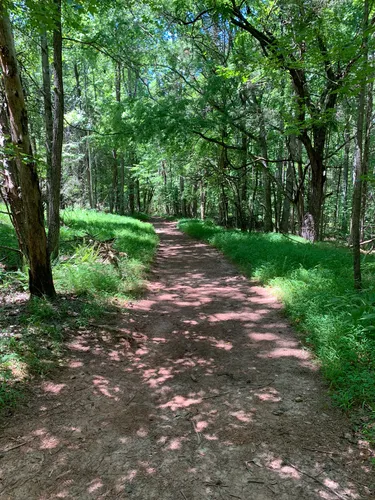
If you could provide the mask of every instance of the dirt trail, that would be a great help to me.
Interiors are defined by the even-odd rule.
[[[266,290],[252,285],[212,248],[191,240],[177,231],[174,223],[159,222],[155,224],[162,241],[147,296],[124,313],[118,326],[139,339],[130,348],[123,336],[110,331],[82,332],[71,341],[68,365],[55,378],[34,388],[34,397],[26,409],[9,419],[0,435],[0,499],[93,499],[182,500],[351,499],[374,498],[371,493],[374,483],[365,450],[351,438],[349,423],[341,413],[331,407],[326,388],[307,352],[301,347],[275,301]]]

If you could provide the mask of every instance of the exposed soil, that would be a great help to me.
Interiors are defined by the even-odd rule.
[[[339,410],[332,407],[321,375],[309,353],[302,347],[282,313],[279,305],[267,290],[256,286],[240,275],[217,251],[178,232],[174,223],[158,221],[156,225],[162,243],[151,277],[149,289],[145,299],[131,305],[120,318],[103,318],[101,324],[110,327],[78,332],[70,342],[68,365],[53,378],[32,388],[34,396],[27,406],[4,422],[0,438],[0,499],[101,499],[178,500],[355,499],[374,498],[375,479],[372,473],[367,448],[351,434],[349,422]]]

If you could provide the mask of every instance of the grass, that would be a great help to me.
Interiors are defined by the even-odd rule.
[[[374,282],[375,268],[375,259],[371,255],[363,258],[363,267],[364,289],[360,292],[353,291],[352,256],[348,250],[326,243],[312,244],[296,236],[285,236],[274,233],[242,233],[236,230],[228,231],[211,223],[194,220],[182,220],[179,224],[180,228],[194,238],[205,240],[223,252],[247,276],[259,280],[262,284],[270,286],[284,304],[286,313],[303,334],[304,342],[313,350],[320,361],[322,370],[331,385],[333,398],[337,404],[345,410],[358,409],[365,411],[368,422],[366,430],[375,442],[375,286]]]
[[[24,392],[31,377],[45,376],[64,362],[64,341],[80,327],[84,327],[110,309],[114,310],[125,300],[137,297],[144,289],[146,275],[154,256],[158,240],[152,226],[136,218],[126,217],[86,210],[64,210],[62,214],[60,256],[53,264],[53,273],[58,299],[52,303],[42,299],[26,300],[28,287],[27,270],[23,265],[18,253],[0,248],[0,298],[7,299],[0,303],[0,409],[8,411],[16,405]],[[17,249],[17,242],[7,214],[0,214],[0,245]]]

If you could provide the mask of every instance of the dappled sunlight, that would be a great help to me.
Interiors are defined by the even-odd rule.
[[[96,390],[95,393],[97,394],[99,393],[109,398],[114,399],[115,402],[120,401],[120,397],[116,395],[117,394],[121,392],[121,391],[120,387],[116,386],[114,387],[110,387],[110,381],[105,378],[100,376],[96,376],[93,381],[93,384]],[[112,392],[115,393],[115,394],[110,393]]]
[[[269,402],[276,403],[281,401],[281,398],[278,391],[271,387],[269,388],[265,388],[263,389],[259,392],[255,392],[254,395],[260,400],[265,402]]]
[[[299,472],[294,468],[286,464],[281,460],[283,459],[274,459],[269,461],[266,465],[271,469],[277,471],[279,475],[283,477],[287,477],[295,479],[301,479],[301,476]]]
[[[186,397],[178,395],[174,396],[172,400],[171,400],[166,403],[160,405],[160,408],[168,408],[174,411],[178,409],[191,407],[193,405],[197,405],[203,402],[201,397],[191,398],[193,397]]]
[[[245,412],[242,410],[238,410],[240,411],[232,412],[229,414],[234,417],[241,422],[246,423],[248,423],[252,421],[252,419],[253,415]]]
[[[268,293],[251,287],[246,279],[235,274],[231,264],[218,258],[216,251],[179,235],[171,223],[162,223],[162,245],[153,272],[157,277],[144,300],[128,303],[128,312],[110,322],[96,329],[83,328],[67,342],[69,356],[65,367],[50,381],[41,382],[24,422],[3,431],[0,452],[7,457],[0,461],[0,496],[6,498],[35,498],[49,500],[53,498],[128,498],[152,500],[230,499],[335,498],[335,493],[348,500],[371,497],[365,484],[371,473],[363,459],[368,448],[363,444],[362,457],[353,442],[342,438],[346,423],[341,414],[331,409],[308,352],[301,347],[287,323],[279,316],[278,307]],[[363,469],[357,484],[349,480],[359,455]]]
[[[283,348],[276,348],[264,353],[257,354],[260,358],[276,358],[289,357],[296,358],[302,360],[306,360],[310,359],[311,355],[307,351],[303,349]]]
[[[90,493],[94,493],[98,490],[102,488],[103,488],[104,485],[102,481],[98,478],[93,480],[92,480],[87,490]]]
[[[58,395],[66,386],[66,384],[59,384],[50,382],[46,382],[42,384],[42,389],[43,387],[44,392],[49,393],[54,395]]]

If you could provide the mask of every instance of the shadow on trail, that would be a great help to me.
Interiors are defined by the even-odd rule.
[[[94,333],[83,330],[71,340],[68,366],[57,379],[43,383],[26,413],[7,423],[0,441],[0,497],[6,499],[105,498],[181,500],[219,499],[351,499],[370,498],[370,472],[365,449],[361,451],[348,434],[348,423],[341,413],[331,408],[318,372],[307,351],[303,349],[282,317],[278,305],[265,289],[252,286],[210,247],[193,241],[176,231],[174,223],[158,222],[157,227],[162,243],[147,298],[131,306],[120,324],[104,324]]]

